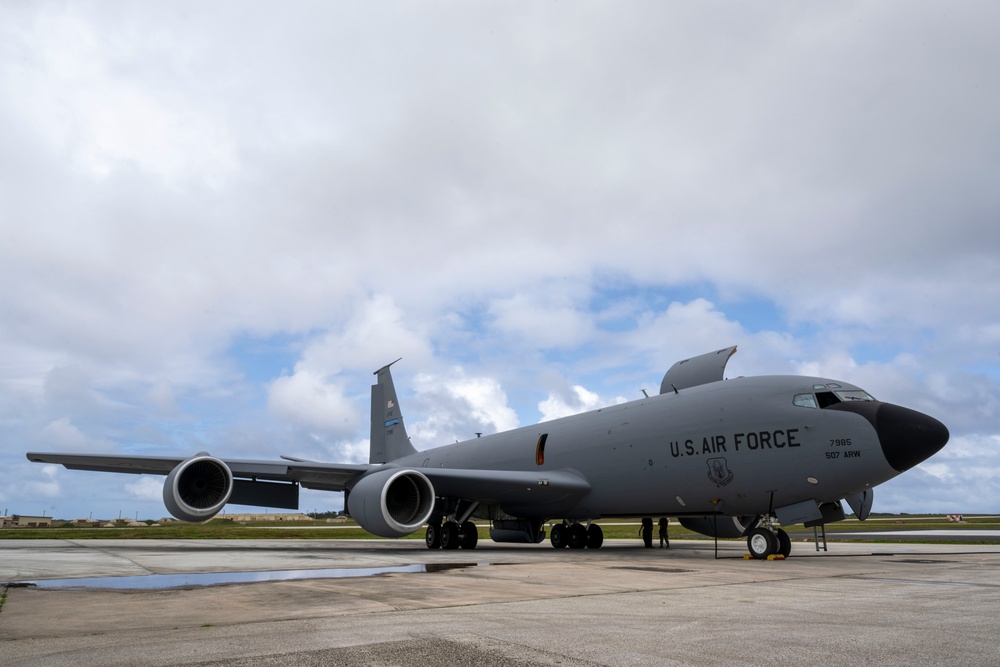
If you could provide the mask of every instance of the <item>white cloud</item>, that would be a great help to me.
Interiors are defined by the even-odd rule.
[[[42,437],[53,449],[71,451],[84,451],[89,443],[88,438],[65,417],[47,424],[42,430]]]
[[[560,291],[555,294],[520,294],[494,300],[488,310],[495,320],[494,325],[500,332],[514,337],[518,344],[526,344],[539,349],[574,347],[594,336],[592,317],[581,306],[573,303],[566,294]]]
[[[50,422],[40,429],[38,439],[40,444],[46,449],[52,451],[85,452],[103,452],[112,450],[112,444],[104,439],[89,436],[82,431],[68,418],[60,418]]]
[[[487,377],[470,377],[460,368],[454,368],[446,375],[419,374],[414,377],[413,388],[415,395],[411,403],[414,408],[424,415],[423,419],[408,422],[408,433],[418,450],[473,438],[476,433],[493,433],[518,427],[518,416],[507,404],[507,397],[497,380]],[[410,404],[402,404],[404,414],[412,414]]]
[[[175,388],[169,380],[161,379],[153,383],[147,393],[147,398],[151,405],[164,414],[173,415],[178,414],[179,408],[176,402],[176,393]]]
[[[1000,87],[992,68],[999,14],[992,5],[966,2],[943,15],[933,3],[912,3],[905,15],[867,2],[793,8],[742,5],[722,20],[710,8],[651,3],[625,12],[597,4],[570,16],[553,6],[522,13],[501,5],[382,10],[309,2],[275,9],[262,2],[238,13],[225,3],[188,12],[184,6],[0,3],[0,318],[0,445],[10,457],[41,441],[83,452],[237,447],[353,456],[367,434],[368,373],[398,357],[402,393],[417,371],[437,379],[408,399],[411,432],[435,444],[547,415],[591,405],[583,385],[605,396],[657,387],[663,372],[678,359],[738,343],[728,374],[815,372],[863,385],[877,395],[942,417],[958,438],[993,435],[1000,412],[1000,285],[996,121]],[[257,372],[232,347],[235,339],[288,340],[280,365]],[[740,312],[747,302],[765,304],[767,313]]]
[[[59,479],[59,467],[52,465],[44,465],[40,471],[40,480],[27,481],[15,487],[16,495],[12,495],[11,499],[31,498],[32,500],[43,499],[52,499],[59,498],[61,494],[61,487]]]
[[[171,77],[190,77],[196,74],[189,69],[208,53],[201,47],[178,49],[176,41],[150,38],[150,25],[131,12],[111,30],[101,30],[91,16],[66,11],[49,13],[44,20],[20,23],[17,31],[4,31],[13,57],[5,62],[8,76],[21,84],[17,103],[26,117],[33,119],[56,150],[69,155],[69,163],[87,175],[102,178],[131,165],[174,182],[188,180],[194,172],[203,179],[215,181],[234,166],[235,157],[223,118],[211,118],[206,100],[169,87]],[[167,68],[150,77],[151,69],[165,64]]]
[[[924,511],[947,513],[995,513],[993,502],[1000,492],[1000,477],[996,474],[1000,467],[1000,434],[983,435],[953,435],[948,445],[934,457],[876,489],[876,506],[881,511],[907,512]]]
[[[388,297],[376,295],[359,305],[357,314],[338,327],[311,341],[305,347],[291,374],[284,374],[271,382],[268,388],[268,407],[273,414],[299,425],[321,429],[330,434],[345,437],[354,433],[368,421],[361,416],[367,408],[368,386],[353,384],[365,373],[372,372],[402,355],[416,365],[430,357],[429,346],[423,334],[410,327],[402,310]]]
[[[655,361],[656,366],[662,368],[661,375],[676,361],[735,344],[754,350],[750,334],[737,322],[732,321],[711,302],[703,298],[697,298],[687,302],[673,302],[663,311],[646,310],[637,315],[635,330],[624,335],[625,342],[633,351],[633,355],[642,355]],[[660,384],[657,378],[656,388]],[[762,353],[759,348],[755,353]]]
[[[620,396],[611,401],[604,400],[597,394],[579,385],[573,385],[569,390],[568,394],[557,395],[552,393],[544,400],[538,404],[538,409],[542,416],[540,421],[546,421],[576,414],[614,404],[626,402],[626,398]]]
[[[370,442],[367,438],[359,441],[346,443],[341,445],[339,451],[345,462],[356,463],[367,463],[369,459],[370,449]]]
[[[421,322],[409,320],[404,312],[391,297],[384,295],[375,295],[357,305],[356,313],[346,320],[343,325],[331,329],[326,334],[310,343],[303,352],[300,364],[309,368],[331,372],[347,369],[373,372],[400,357],[405,357],[410,364],[425,362],[430,356],[430,345],[426,338],[427,334],[419,330]]]
[[[327,376],[306,368],[296,368],[294,374],[280,377],[273,381],[269,389],[268,408],[276,415],[307,427],[338,433],[352,433],[360,421],[355,405],[344,396],[344,388],[340,383],[334,382]]]
[[[141,501],[161,501],[163,497],[163,493],[164,477],[154,477],[143,475],[137,479],[125,483],[123,487],[128,496]]]

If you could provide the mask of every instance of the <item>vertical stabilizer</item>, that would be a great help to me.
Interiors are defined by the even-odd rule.
[[[390,371],[390,367],[395,361],[375,372],[378,384],[372,385],[370,447],[370,456],[369,463],[376,464],[388,462],[416,452],[407,436]]]

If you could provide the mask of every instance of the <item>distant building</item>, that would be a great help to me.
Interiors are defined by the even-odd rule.
[[[277,513],[243,513],[237,514],[225,513],[216,516],[220,519],[227,519],[236,522],[249,522],[264,521],[283,522],[312,521],[311,517],[301,513],[289,513],[285,514]]]
[[[115,527],[144,527],[147,525],[143,522],[140,522],[130,518],[119,518],[113,522]]]
[[[39,528],[52,526],[52,518],[35,516],[19,515],[14,514],[8,517],[0,517],[2,521],[2,528]]]

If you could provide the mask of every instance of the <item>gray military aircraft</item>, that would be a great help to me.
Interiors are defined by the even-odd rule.
[[[299,487],[346,492],[345,506],[362,528],[381,537],[402,537],[425,526],[428,548],[475,548],[479,536],[471,518],[491,521],[490,536],[496,542],[540,543],[546,538],[545,523],[552,523],[548,536],[553,547],[599,548],[604,541],[598,518],[677,516],[682,526],[712,537],[746,537],[749,551],[757,559],[791,552],[790,540],[783,527],[803,523],[807,528],[844,519],[843,499],[862,521],[871,513],[874,487],[917,465],[941,449],[950,438],[946,426],[928,415],[877,400],[855,385],[818,377],[769,376],[722,379],[735,346],[675,363],[665,374],[657,395],[576,415],[418,452],[408,439],[388,364],[376,372],[378,382],[372,386],[370,460],[368,464],[325,463],[286,457],[279,461],[223,459],[202,452],[189,458],[27,453],[30,461],[61,464],[70,469],[165,475],[164,504],[175,518],[205,522],[229,503],[297,510]]]

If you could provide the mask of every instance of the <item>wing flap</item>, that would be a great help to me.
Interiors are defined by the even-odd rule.
[[[307,462],[288,463],[288,472],[289,478],[300,483],[304,488],[329,491],[344,491],[357,477],[370,470],[379,466],[368,464],[350,464]]]

